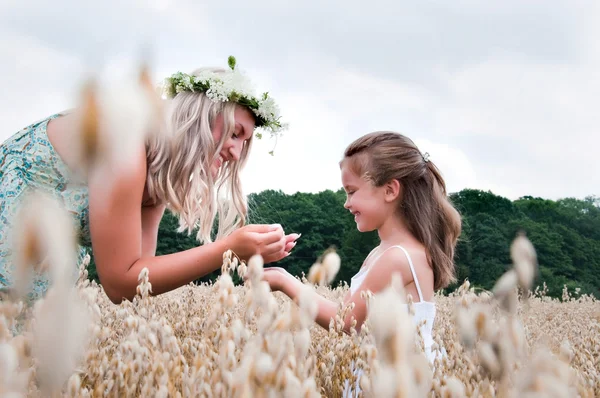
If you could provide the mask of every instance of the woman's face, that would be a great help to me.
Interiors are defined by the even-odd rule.
[[[252,138],[255,126],[255,119],[253,113],[248,109],[241,106],[237,106],[234,113],[235,123],[235,129],[232,135],[224,143],[219,156],[212,165],[211,169],[213,176],[217,175],[220,169],[226,162],[239,160],[243,148],[246,142]],[[219,142],[223,133],[224,127],[224,120],[222,112],[216,118],[212,132],[215,142]]]

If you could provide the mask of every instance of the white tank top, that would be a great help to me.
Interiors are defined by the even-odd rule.
[[[392,248],[400,248],[406,255],[419,297],[419,301],[413,302],[414,313],[413,320],[416,326],[424,320],[425,324],[421,326],[421,333],[423,338],[425,353],[429,361],[433,363],[434,359],[434,355],[431,350],[433,343],[432,330],[436,312],[436,307],[434,302],[424,301],[416,273],[410,256],[406,249],[398,245],[390,247],[380,254],[375,260],[388,250]],[[351,278],[350,291],[352,296],[357,291],[364,280],[371,266],[367,267],[362,267],[356,275]],[[400,305],[404,305],[408,311],[408,304],[400,303]],[[371,252],[367,258],[368,259],[373,252]]]

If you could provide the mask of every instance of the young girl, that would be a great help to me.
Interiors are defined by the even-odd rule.
[[[359,232],[378,230],[380,244],[368,255],[358,273],[352,278],[349,291],[344,298],[343,304],[354,303],[355,307],[345,320],[344,330],[348,333],[353,317],[357,322],[357,328],[361,327],[367,315],[366,302],[360,296],[362,291],[368,290],[377,293],[388,286],[394,273],[400,273],[407,294],[412,294],[415,309],[414,322],[427,321],[421,330],[423,336],[426,356],[432,361],[432,330],[436,309],[433,301],[434,291],[445,287],[455,280],[454,249],[461,230],[460,216],[447,199],[445,183],[437,168],[428,158],[428,154],[422,154],[413,142],[405,136],[392,132],[374,132],[358,139],[347,148],[340,165],[343,185],[347,195],[345,206],[353,215]],[[280,268],[265,268],[264,277],[274,291],[280,291],[295,300],[303,283]],[[339,305],[315,293],[319,310],[315,321],[324,328],[329,328],[330,319],[336,315]]]
[[[84,108],[53,115],[26,127],[0,145],[0,292],[11,287],[14,279],[14,255],[11,242],[11,233],[15,215],[25,193],[35,189],[51,195],[70,213],[79,235],[80,251],[91,244],[101,284],[108,297],[115,303],[135,296],[138,274],[147,267],[154,294],[160,294],[184,285],[221,267],[223,253],[230,248],[243,260],[258,252],[269,262],[277,261],[288,255],[295,244],[298,234],[285,235],[279,225],[245,225],[247,206],[240,187],[239,174],[247,160],[255,128],[259,127],[275,133],[281,129],[277,107],[266,93],[256,97],[249,89],[249,83],[235,66],[235,58],[229,57],[229,69],[205,68],[191,74],[177,73],[166,79],[166,134],[148,138],[137,150],[130,167],[107,179],[103,170],[114,169],[110,161],[95,165],[95,172],[82,181],[77,175],[79,153],[72,144],[81,130],[80,119],[86,115]],[[179,216],[182,228],[190,232],[198,226],[198,237],[206,244],[183,252],[155,257],[159,223],[167,207]],[[47,274],[35,275],[31,299],[36,299],[46,292],[48,283]],[[211,242],[211,230],[217,213],[219,217],[218,240]],[[219,192],[229,199],[216,198]]]

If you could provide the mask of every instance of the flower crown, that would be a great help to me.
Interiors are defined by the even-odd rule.
[[[249,81],[236,67],[236,58],[229,55],[228,65],[231,70],[224,73],[220,72],[202,71],[195,75],[178,72],[165,79],[162,89],[167,98],[172,98],[181,92],[201,92],[215,102],[235,102],[250,109],[256,117],[256,127],[264,129],[270,132],[271,136],[276,135],[287,127],[280,122],[279,109],[274,100],[265,92],[259,97],[255,96]],[[262,134],[256,133],[257,138],[262,138]]]

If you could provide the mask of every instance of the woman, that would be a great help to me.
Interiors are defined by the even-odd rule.
[[[0,288],[10,288],[15,269],[10,231],[25,193],[37,190],[49,193],[60,202],[72,217],[80,236],[80,247],[91,244],[99,278],[105,292],[114,304],[134,297],[140,271],[147,267],[154,294],[160,294],[180,287],[219,268],[225,251],[230,249],[243,260],[258,252],[270,263],[288,256],[295,244],[298,234],[285,235],[279,225],[246,225],[247,206],[240,187],[239,173],[247,160],[255,128],[260,127],[275,133],[282,129],[277,108],[266,93],[259,97],[253,96],[246,78],[235,68],[235,59],[229,58],[229,69],[209,68],[198,70],[192,74],[176,73],[166,80],[166,116],[161,122],[166,131],[161,134],[145,134],[132,151],[111,157],[89,149],[108,141],[107,136],[124,134],[117,139],[131,142],[132,131],[119,132],[108,131],[108,104],[104,109],[97,90],[87,90],[83,105],[73,112],[53,115],[22,129],[0,146]],[[180,216],[180,230],[191,231],[198,227],[198,238],[204,245],[174,254],[155,256],[158,227],[166,207]],[[43,295],[48,285],[47,276],[38,273],[34,279],[32,299]],[[219,220],[217,239],[212,243],[211,230],[217,215]],[[116,168],[119,163],[125,156],[127,168]]]

